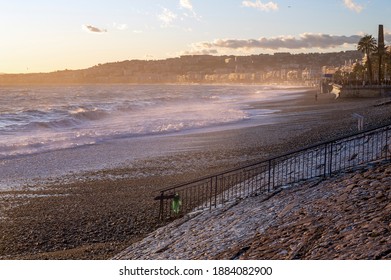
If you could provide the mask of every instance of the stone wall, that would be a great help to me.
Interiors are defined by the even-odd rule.
[[[370,86],[366,86],[362,87],[342,87],[339,97],[344,98],[350,98],[354,97],[365,98],[371,98],[385,96],[389,96],[391,93],[391,85],[390,87]]]

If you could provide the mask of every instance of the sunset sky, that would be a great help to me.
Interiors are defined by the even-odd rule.
[[[378,24],[383,24],[386,32],[386,40],[391,44],[391,6],[388,0],[247,0],[109,0],[36,0],[32,1],[12,0],[0,0],[0,73],[26,73],[85,68],[101,63],[137,59],[159,59],[189,54],[211,54],[215,55],[234,54],[241,55],[282,52],[325,52],[355,49],[360,36],[367,34],[377,37]]]

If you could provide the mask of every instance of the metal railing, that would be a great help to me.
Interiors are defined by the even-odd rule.
[[[379,128],[312,146],[259,162],[220,173],[175,186],[161,191],[155,199],[159,201],[159,219],[164,220],[178,217],[184,214],[218,207],[241,198],[269,193],[281,187],[318,177],[326,177],[344,170],[350,169],[363,164],[383,159],[389,159],[391,155],[389,143],[391,124]],[[180,203],[176,205],[177,209],[173,209],[172,201],[175,195],[179,196]]]

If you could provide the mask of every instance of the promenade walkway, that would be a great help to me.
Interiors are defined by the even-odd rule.
[[[391,259],[391,163],[385,162],[370,164],[353,171],[322,181],[311,180],[296,186],[279,190],[266,196],[262,195],[238,200],[218,208],[186,216],[157,230],[139,242],[135,243],[118,255],[113,259]]]

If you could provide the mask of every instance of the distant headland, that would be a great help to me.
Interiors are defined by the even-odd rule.
[[[79,84],[93,84],[98,83],[106,84],[115,83],[148,84],[177,83],[181,84],[192,83],[208,84],[219,83],[243,83],[266,84],[274,83],[285,84],[318,85],[321,76],[325,69],[338,69],[341,65],[348,66],[362,60],[363,54],[356,50],[342,52],[326,53],[293,54],[287,53],[263,54],[247,56],[223,56],[201,55],[190,55],[162,60],[131,60],[102,64],[80,70],[66,70],[47,73],[11,74],[0,74],[0,85]]]

